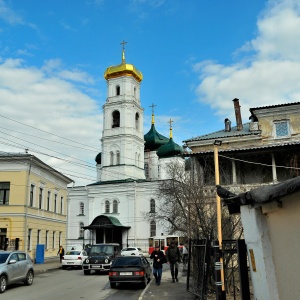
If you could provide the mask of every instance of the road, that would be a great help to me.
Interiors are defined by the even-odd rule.
[[[103,274],[103,275],[92,274],[88,276],[84,275],[82,270],[70,270],[57,270],[37,275],[34,279],[33,285],[28,287],[21,283],[12,285],[8,287],[5,293],[0,296],[1,300],[21,299],[22,300],[51,300],[55,299],[64,300],[80,300],[84,299],[93,300],[137,300],[143,290],[139,285],[124,286],[120,286],[115,289],[111,289],[108,280],[108,276]]]

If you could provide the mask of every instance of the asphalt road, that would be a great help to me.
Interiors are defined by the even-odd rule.
[[[120,286],[116,289],[112,289],[110,288],[107,275],[102,275],[92,274],[88,276],[84,275],[82,270],[70,270],[57,270],[45,273],[35,276],[34,281],[32,286],[26,286],[22,283],[9,286],[4,294],[1,294],[0,299],[3,300],[19,299],[24,300],[51,300],[55,299],[64,300],[80,300],[84,299],[93,300],[100,300],[104,299],[109,300],[137,300],[143,290],[139,285],[125,286]]]

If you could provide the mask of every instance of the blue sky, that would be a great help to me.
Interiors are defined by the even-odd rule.
[[[249,1],[233,0],[79,0],[42,1],[32,0],[0,0],[0,134],[2,151],[24,152],[25,148],[44,161],[74,179],[77,185],[93,182],[96,176],[94,158],[101,149],[102,119],[102,107],[106,99],[106,84],[103,74],[107,67],[121,63],[121,41],[126,40],[126,61],[136,66],[143,74],[144,78],[141,85],[141,101],[145,111],[144,133],[149,130],[151,121],[151,104],[155,103],[155,122],[157,130],[167,137],[169,133],[168,120],[173,118],[173,139],[180,145],[183,140],[224,128],[224,119],[229,118],[235,126],[235,120],[232,99],[240,98],[243,122],[248,122],[249,108],[260,106],[300,101],[300,3],[296,0],[253,0]]]

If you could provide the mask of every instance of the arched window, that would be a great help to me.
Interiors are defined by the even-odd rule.
[[[79,210],[80,208],[79,213],[80,215],[84,215],[84,203],[82,202],[80,202],[80,206]]]
[[[115,200],[113,202],[113,213],[118,213],[118,202],[119,201]]]
[[[114,163],[114,154],[111,150],[110,155],[110,165],[113,165]]]
[[[79,225],[79,238],[82,238],[83,240],[84,236],[84,229],[81,227],[84,227],[84,223],[82,222],[80,222]]]
[[[110,213],[110,203],[107,199],[105,202],[105,213]]]
[[[150,211],[151,213],[155,213],[155,201],[156,200],[152,199],[150,201]]]
[[[150,222],[150,237],[156,236],[156,223],[154,220]]]
[[[147,180],[149,177],[149,164],[148,163],[144,163],[144,166],[145,176]]]
[[[120,153],[118,150],[116,153],[116,164],[119,165],[120,163]]]
[[[138,154],[137,161],[137,166],[140,167],[140,154]]]
[[[134,96],[136,99],[136,87],[134,87]]]
[[[120,95],[120,87],[118,84],[116,87],[116,94],[117,96]]]
[[[135,115],[135,122],[136,130],[139,130],[139,115],[137,112]]]
[[[112,128],[120,127],[120,112],[116,110],[114,112],[113,110],[112,117]]]

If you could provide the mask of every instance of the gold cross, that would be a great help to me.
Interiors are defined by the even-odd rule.
[[[123,40],[120,44],[122,45],[122,49],[124,52],[125,48],[125,44],[126,44],[128,43]]]
[[[154,107],[158,106],[156,104],[155,106],[152,102],[152,105],[148,107],[152,107],[152,114],[154,114]]]
[[[170,125],[170,128],[172,128],[172,123],[175,121],[171,120],[171,117],[170,119],[167,123],[171,124]]]

